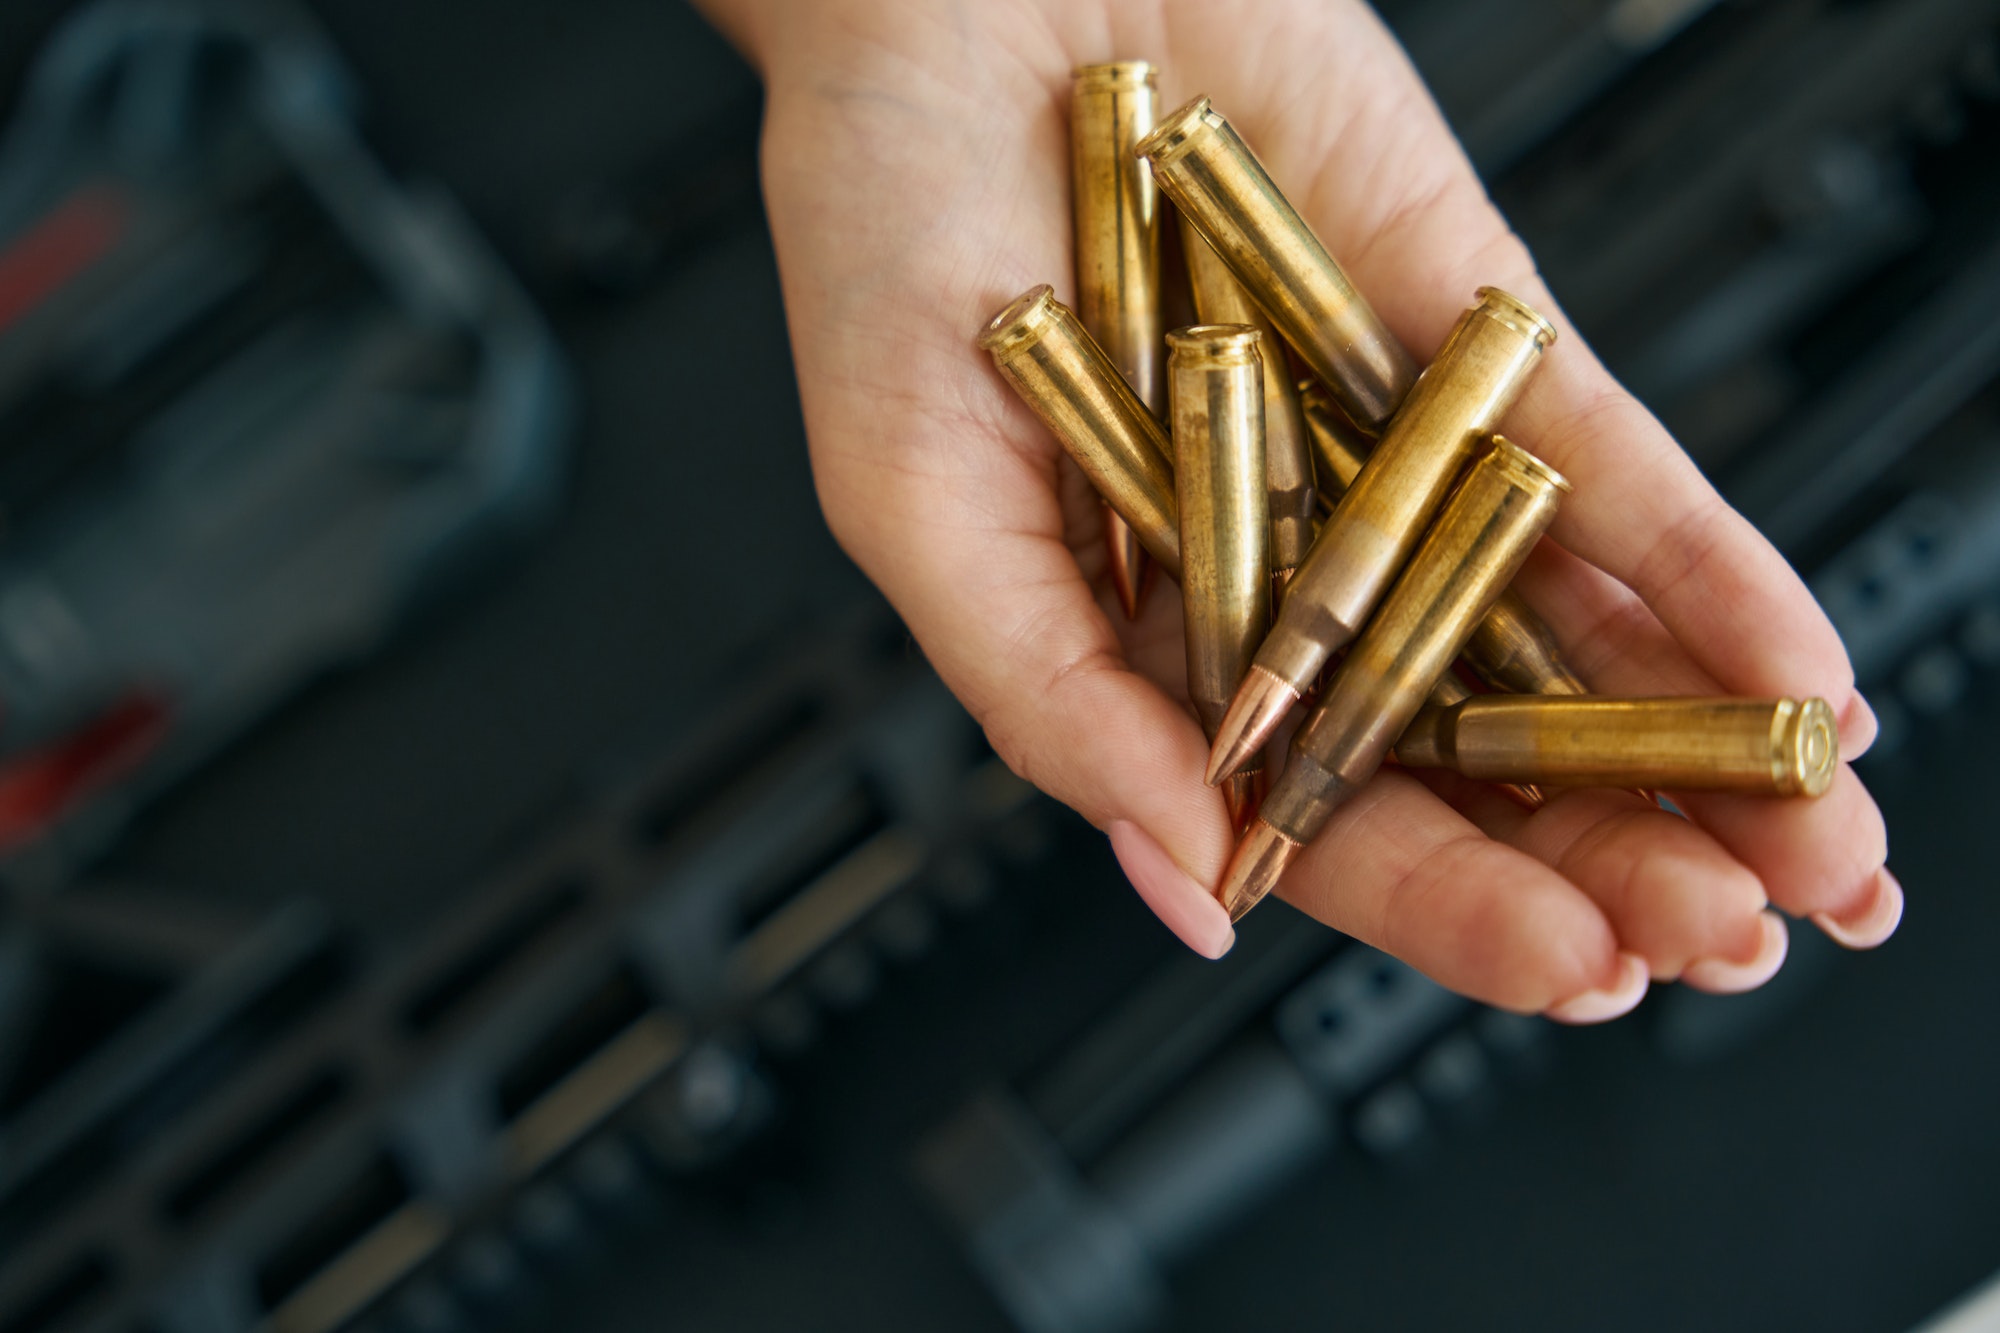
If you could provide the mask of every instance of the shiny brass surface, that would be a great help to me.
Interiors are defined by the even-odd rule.
[[[1124,519],[1170,578],[1181,578],[1178,513],[1169,444],[1158,422],[1071,311],[1043,283],[1025,292],[995,316],[976,339],[1023,401],[1041,418],[1111,507]]]
[[[1078,317],[1147,407],[1158,416],[1164,407],[1159,205],[1157,188],[1148,169],[1134,157],[1134,146],[1156,124],[1158,113],[1157,70],[1144,60],[1081,66],[1073,72],[1070,127]],[[1128,616],[1136,618],[1146,582],[1142,540],[1112,511],[1105,516],[1113,582]]]
[[[1493,450],[1474,465],[1376,615],[1337,670],[1321,702],[1294,739],[1290,760],[1263,803],[1258,822],[1294,844],[1308,844],[1336,809],[1368,782],[1443,675],[1491,601],[1513,576],[1551,519],[1567,483],[1552,469],[1508,441],[1496,440]],[[1224,879],[1233,893],[1261,895],[1265,888],[1237,859],[1269,857],[1245,840]]]
[[[1212,737],[1269,624],[1269,527],[1264,449],[1264,404],[1259,331],[1245,325],[1199,325],[1168,334],[1170,394],[1180,527],[1181,577],[1189,694],[1206,733]]]
[[[1536,367],[1556,332],[1539,315],[1510,295],[1487,287],[1460,321],[1324,525],[1306,561],[1295,576],[1275,625],[1257,654],[1257,664],[1302,694],[1330,655],[1355,637],[1412,551],[1479,442],[1495,428]],[[1211,756],[1211,770],[1226,772],[1269,737],[1225,725],[1233,750]],[[1246,718],[1256,701],[1239,701]]]
[[[1839,764],[1837,728],[1831,708],[1822,700],[1707,698],[1610,699],[1481,695],[1446,707],[1420,711],[1395,748],[1396,757],[1408,766],[1446,767],[1478,779],[1544,784],[1708,790],[1783,796],[1818,796],[1827,789]]]
[[[1519,694],[1570,696],[1588,694],[1589,690],[1565,662],[1551,630],[1517,593],[1510,589],[1504,591],[1474,631],[1465,648],[1465,656],[1482,679],[1497,688]]]
[[[1211,244],[1287,339],[1362,426],[1383,430],[1416,379],[1416,365],[1345,275],[1228,121],[1200,96],[1169,115],[1138,146],[1163,191]]]
[[[1551,630],[1517,593],[1511,589],[1504,591],[1469,639],[1464,656],[1483,680],[1499,689],[1525,694],[1576,695],[1590,692],[1565,662]],[[1308,381],[1298,386],[1319,482],[1319,503],[1329,511],[1360,470],[1374,444],[1341,414],[1321,385]]]
[[[1358,428],[1336,404],[1322,383],[1308,377],[1296,385],[1315,474],[1317,509],[1328,515],[1361,471],[1376,441]]]
[[[1274,600],[1279,597],[1310,548],[1315,532],[1316,507],[1313,464],[1298,390],[1287,367],[1282,343],[1274,326],[1197,231],[1182,217],[1181,235],[1196,311],[1203,324],[1242,324],[1260,332],[1267,493],[1270,517],[1270,559]]]
[[[1403,734],[1407,737],[1420,726],[1426,714],[1449,708],[1459,703],[1478,696],[1451,670],[1447,670],[1431,689],[1425,706]],[[1546,803],[1546,795],[1537,787],[1531,784],[1502,782],[1494,785],[1525,808],[1531,810],[1538,809]],[[1391,752],[1390,761],[1399,763],[1403,739],[1399,738],[1397,745]]]

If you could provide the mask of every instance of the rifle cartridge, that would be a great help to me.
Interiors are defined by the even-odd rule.
[[[1467,642],[1464,656],[1480,677],[1495,688],[1523,694],[1576,695],[1590,692],[1563,659],[1552,631],[1515,591],[1504,590]],[[1320,384],[1307,380],[1298,385],[1318,482],[1318,502],[1328,512],[1364,464],[1374,444],[1345,418]]]
[[[1148,408],[1157,415],[1164,409],[1159,202],[1151,172],[1134,156],[1134,146],[1155,125],[1159,111],[1156,68],[1143,60],[1080,66],[1073,72],[1070,127],[1078,317]],[[1136,618],[1145,585],[1145,549],[1138,535],[1107,505],[1106,532],[1113,581],[1128,617]]]
[[[1355,637],[1427,528],[1479,441],[1494,430],[1555,337],[1554,328],[1518,299],[1493,288],[1481,288],[1478,304],[1466,311],[1330,516],[1289,588],[1282,609],[1218,735],[1207,777],[1214,784],[1263,745],[1332,653]]]
[[[1274,886],[1284,869],[1339,807],[1372,777],[1442,676],[1497,593],[1510,581],[1550,521],[1568,483],[1553,469],[1504,439],[1495,438],[1493,449],[1473,466],[1370,624],[1337,670],[1322,700],[1294,739],[1290,758],[1225,872],[1217,896],[1237,920]]]
[[[1189,694],[1205,732],[1211,739],[1270,621],[1269,520],[1264,425],[1265,402],[1259,330],[1246,325],[1206,324],[1170,332],[1168,368],[1179,514],[1183,601]],[[1223,788],[1235,829],[1240,833],[1252,815],[1262,779],[1260,755]]]
[[[1198,97],[1166,117],[1136,148],[1149,161],[1160,188],[1210,243],[1289,342],[1328,385],[1357,422],[1377,432],[1384,428],[1417,377],[1415,363],[1344,274],[1228,121],[1212,108],[1207,97]]]
[[[1316,507],[1313,464],[1298,392],[1287,367],[1283,346],[1273,324],[1184,216],[1179,225],[1197,315],[1204,324],[1247,325],[1260,333],[1267,499],[1270,517],[1270,559],[1273,605],[1281,600],[1283,591],[1310,547],[1315,531]]]
[[[1312,378],[1301,379],[1296,386],[1315,475],[1315,501],[1322,515],[1329,515],[1361,470],[1373,448],[1375,441],[1359,429],[1336,404],[1323,384]]]
[[[1412,767],[1444,767],[1479,779],[1543,784],[1723,791],[1761,795],[1818,797],[1829,787],[1839,762],[1837,728],[1831,707],[1821,699],[1656,698],[1632,699],[1481,695],[1444,708],[1422,709],[1396,745],[1396,758]]]
[[[1160,425],[1074,315],[1044,283],[1020,295],[993,318],[977,337],[978,346],[989,352],[1001,374],[1057,438],[1106,501],[1127,522],[1162,569],[1177,581],[1181,576],[1177,506],[1169,446]]]
[[[1422,723],[1427,714],[1450,707],[1477,696],[1458,677],[1453,671],[1448,669],[1428,694],[1426,703],[1405,733],[1405,738]],[[1546,795],[1532,784],[1502,782],[1493,784],[1523,807],[1531,811],[1538,809],[1546,803]],[[1389,759],[1401,764],[1401,750],[1404,740],[1400,737]]]

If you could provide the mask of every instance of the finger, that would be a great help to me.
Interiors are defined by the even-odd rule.
[[[1560,791],[1540,810],[1530,812],[1496,794],[1463,807],[1483,830],[1551,866],[1587,894],[1611,923],[1622,948],[1644,956],[1655,981],[1682,979],[1701,989],[1731,993],[1752,989],[1774,976],[1786,955],[1787,935],[1782,920],[1765,911],[1767,900],[1761,881],[1704,830],[1630,793],[1599,790]]]
[[[1828,791],[1816,799],[1780,799],[1676,792],[1674,801],[1763,882],[1773,904],[1795,915],[1821,917],[1852,946],[1862,938],[1879,944],[1900,916],[1901,892],[1880,875],[1887,850],[1885,825],[1878,808],[1845,763]],[[1720,687],[1687,657],[1645,606],[1564,552],[1546,548],[1536,553],[1539,600],[1571,658],[1596,689],[1627,695],[1715,693]],[[1851,719],[1850,728],[1871,740],[1872,725]]]
[[[1287,900],[1318,919],[1402,959],[1451,989],[1508,1009],[1595,1022],[1627,1011],[1643,997],[1648,974],[1644,960],[1621,952],[1616,933],[1599,907],[1554,870],[1520,851],[1494,842],[1405,773],[1386,769],[1334,817],[1289,870],[1279,890]]]

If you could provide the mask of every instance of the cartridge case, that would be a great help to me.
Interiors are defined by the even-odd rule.
[[[1355,421],[1377,433],[1385,427],[1416,379],[1417,366],[1321,244],[1229,122],[1212,108],[1206,97],[1199,97],[1167,116],[1138,146],[1137,153],[1149,160],[1160,188],[1203,235],[1308,364],[1327,383]]]
[[[1421,726],[1426,716],[1477,696],[1448,668],[1428,694],[1426,703],[1391,753],[1391,759],[1399,763],[1403,740]],[[1503,782],[1495,785],[1529,811],[1537,809],[1546,803],[1546,796],[1535,785]]]
[[[1073,314],[1044,283],[1019,296],[992,319],[976,339],[1011,386],[1048,427],[1114,511],[1133,529],[1147,550],[1171,578],[1181,578],[1177,504],[1168,444],[1160,425]]]
[[[1571,696],[1590,693],[1565,661],[1550,629],[1519,595],[1511,589],[1504,591],[1473,632],[1466,645],[1465,656],[1482,679],[1499,689],[1519,694]]]
[[[1324,385],[1310,378],[1299,381],[1296,386],[1315,475],[1315,504],[1322,514],[1329,514],[1358,475],[1374,447],[1375,440],[1360,430],[1336,405]]]
[[[1256,664],[1302,693],[1331,653],[1353,639],[1410,554],[1480,441],[1496,428],[1555,337],[1555,330],[1518,299],[1491,288],[1481,290],[1478,304],[1466,312],[1333,511],[1293,581],[1277,624],[1258,655]]]
[[[1147,408],[1160,415],[1165,407],[1160,252],[1160,209],[1153,175],[1134,153],[1135,144],[1154,128],[1158,114],[1157,71],[1145,61],[1083,65],[1073,73],[1070,129],[1077,298],[1076,314]]]
[[[1198,325],[1168,334],[1170,403],[1181,536],[1182,588],[1189,695],[1205,731],[1211,740],[1268,624],[1270,615],[1269,518],[1266,484],[1263,380],[1259,331],[1246,325]],[[1261,757],[1234,776],[1241,780],[1226,792],[1239,827],[1246,815]]]
[[[1128,61],[1081,66],[1073,72],[1070,122],[1073,208],[1078,317],[1147,407],[1158,416],[1164,407],[1159,201],[1151,172],[1134,156],[1134,145],[1153,128],[1159,111],[1156,69],[1145,61]],[[1105,515],[1113,578],[1128,615],[1136,616],[1145,582],[1143,551],[1135,533],[1112,511]]]
[[[1506,586],[1552,518],[1567,482],[1552,469],[1506,440],[1496,439],[1493,449],[1473,466],[1382,606],[1335,673],[1322,700],[1293,741],[1290,760],[1263,803],[1259,818],[1226,871],[1218,896],[1237,919],[1274,886],[1285,865],[1376,772],[1500,590]]]
[[[1504,590],[1469,638],[1464,656],[1482,679],[1496,688],[1523,694],[1578,695],[1589,691],[1564,660],[1551,630],[1516,592]],[[1298,385],[1318,482],[1318,502],[1328,512],[1359,472],[1374,444],[1335,408],[1323,387],[1309,380]]]
[[[1538,784],[1723,791],[1761,795],[1817,797],[1827,789],[1839,764],[1836,720],[1828,704],[1820,699],[1533,697],[1495,694],[1475,696],[1447,707],[1422,709],[1398,742],[1394,754],[1407,766],[1448,768],[1481,780]]]
[[[1197,315],[1204,324],[1230,324],[1251,327],[1260,334],[1266,483],[1270,521],[1269,557],[1274,600],[1278,598],[1310,548],[1315,533],[1316,507],[1313,464],[1298,392],[1289,372],[1280,338],[1273,325],[1199,233],[1183,218],[1181,222],[1182,242]]]

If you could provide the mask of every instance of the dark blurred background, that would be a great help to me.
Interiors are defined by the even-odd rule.
[[[0,37],[0,705],[0,1331],[949,1328],[1088,1333],[1147,1328],[1905,1329],[1922,1323],[2000,1270],[2000,978],[1989,773],[2000,713],[2000,2],[1985,0],[1383,0],[1382,5],[1572,315],[1724,489],[1800,565],[1839,624],[1885,730],[1864,768],[1887,811],[1909,919],[1883,951],[1850,958],[1803,929],[1777,982],[1733,1000],[1657,988],[1633,1020],[1576,1032],[1479,1008],[1277,906],[1251,917],[1225,963],[1195,961],[1146,914],[1094,833],[1011,778],[830,539],[815,509],[754,162],[757,85],[691,10],[658,0],[432,0],[424,5],[9,1]],[[783,540],[745,545],[717,496],[752,496]]]

